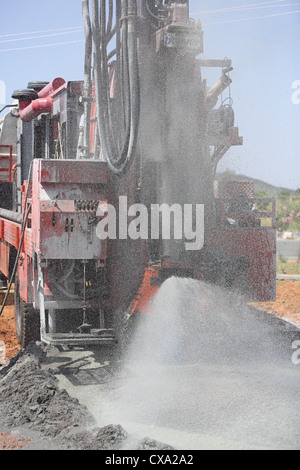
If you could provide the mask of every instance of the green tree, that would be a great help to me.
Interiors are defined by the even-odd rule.
[[[231,181],[235,179],[235,171],[228,168],[220,175],[220,180],[223,181]]]
[[[284,201],[288,201],[291,197],[290,191],[286,189],[282,189],[278,194],[278,196],[279,200]]]
[[[262,203],[257,203],[256,206],[257,210],[261,212],[268,211],[269,205],[270,205],[269,203],[265,203],[261,202]],[[256,190],[255,193],[255,197],[260,199],[267,198],[268,198],[268,195],[266,191],[262,190]]]
[[[299,200],[300,198],[300,188],[297,188],[295,194],[294,198],[292,199],[296,200]]]

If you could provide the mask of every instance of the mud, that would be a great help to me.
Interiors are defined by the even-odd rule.
[[[170,278],[161,287],[151,306],[155,314],[149,315],[136,331],[130,348],[124,358],[122,369],[105,384],[82,387],[72,379],[72,385],[66,383],[66,376],[62,382],[71,394],[87,405],[100,426],[113,422],[119,422],[133,435],[140,437],[145,434],[152,438],[168,443],[178,449],[190,450],[199,449],[299,449],[300,433],[299,387],[300,383],[298,353],[292,348],[300,339],[299,330],[283,320],[248,306],[240,297],[235,297],[214,286],[209,286],[193,280]]]
[[[300,354],[291,347],[300,337],[296,325],[251,306],[244,305],[242,299],[234,299],[220,290],[191,281],[171,279],[161,289],[153,304],[158,314],[139,327],[127,355],[84,350],[67,351],[37,343],[11,356],[8,364],[0,368],[0,450],[39,450],[74,449],[95,450],[238,449],[299,449],[300,410],[299,405],[299,362],[293,362],[291,358],[300,359]],[[298,298],[290,296],[289,301],[294,303],[295,315],[299,309]],[[5,338],[5,344],[9,336],[9,330]]]
[[[76,399],[71,397],[65,389],[61,389],[55,374],[56,370],[49,368],[47,362],[47,354],[49,347],[39,343],[32,343],[24,351],[20,351],[7,365],[0,368],[0,418],[1,426],[4,431],[0,433],[0,449],[28,449],[41,450],[45,449],[70,450],[117,450],[123,448],[128,440],[135,449],[147,447],[147,437],[140,442],[133,439],[121,425],[109,425],[99,428],[95,420],[87,408]],[[166,448],[172,448],[156,441],[151,441],[150,446],[157,449]]]

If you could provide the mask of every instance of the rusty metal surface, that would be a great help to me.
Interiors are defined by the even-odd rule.
[[[249,271],[243,276],[245,281],[245,293],[250,300],[257,301],[272,301],[276,300],[276,232],[271,228],[265,228],[261,229],[243,229],[221,230],[214,231],[212,235],[212,242],[211,246],[218,250],[222,250],[228,257],[233,257],[238,255],[242,255],[249,260],[250,266]],[[238,279],[242,280],[242,275]],[[246,281],[248,281],[248,286],[246,286]]]
[[[13,162],[13,146],[11,145],[0,145],[0,182],[9,182],[9,184],[12,180],[12,174],[13,174],[12,170]]]
[[[2,240],[0,240],[0,268],[2,273],[8,278],[9,276],[9,251],[10,249],[8,244]]]
[[[106,259],[106,243],[100,241],[96,234],[96,225],[89,222],[91,218],[96,212],[86,205],[79,205],[77,201],[95,201],[95,207],[91,204],[95,210],[96,205],[106,200],[104,184],[106,180],[106,165],[101,162],[50,160],[35,160],[33,168],[33,191],[32,195],[33,201],[39,201],[38,205],[34,203],[32,213],[33,241],[36,252],[46,259]]]

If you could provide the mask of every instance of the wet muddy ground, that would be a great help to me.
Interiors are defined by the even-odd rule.
[[[0,375],[0,447],[22,449],[112,449],[162,448],[191,449],[298,449],[300,440],[300,406],[299,397],[300,377],[297,350],[292,347],[300,338],[295,322],[291,323],[233,299],[225,293],[190,281],[172,279],[154,301],[160,320],[149,319],[140,325],[130,347],[125,354],[109,350],[59,350],[41,345],[34,345],[12,359],[6,367],[2,367]],[[289,301],[296,302],[293,296]]]

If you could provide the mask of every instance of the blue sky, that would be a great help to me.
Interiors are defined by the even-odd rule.
[[[192,16],[201,20],[204,31],[204,58],[232,58],[233,64],[231,95],[233,99],[236,121],[244,140],[243,147],[233,147],[224,157],[219,169],[230,169],[265,181],[272,184],[293,189],[300,187],[300,102],[300,94],[291,85],[300,87],[300,0],[279,0],[275,1],[255,0],[190,0],[190,11]],[[80,0],[14,0],[2,1],[0,41],[0,106],[10,103],[13,90],[27,87],[28,82],[34,80],[51,80],[59,75],[66,80],[82,80],[83,74],[84,48]],[[210,83],[220,74],[207,74]],[[293,93],[297,99],[292,100]]]

